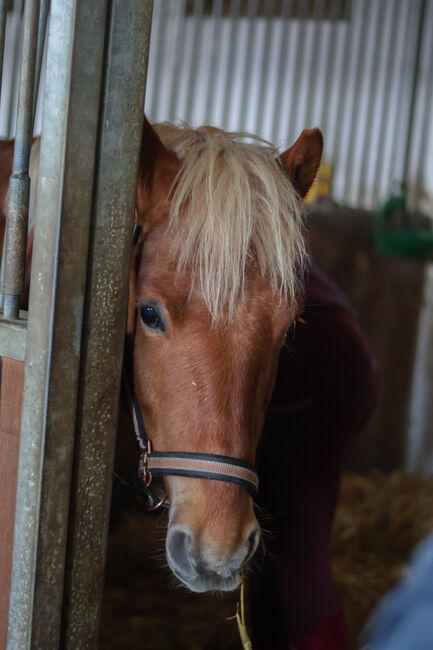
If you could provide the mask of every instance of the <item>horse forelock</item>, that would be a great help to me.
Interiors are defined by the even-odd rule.
[[[243,133],[228,133],[209,127],[192,129],[186,125],[178,126],[163,124],[155,126],[159,136],[167,148],[175,153],[182,163],[172,188],[171,205],[168,227],[172,240],[172,251],[177,261],[178,271],[190,268],[193,288],[197,282],[215,325],[222,320],[230,321],[233,317],[237,300],[242,294],[247,273],[257,273],[268,281],[273,291],[294,305],[302,287],[302,276],[307,257],[304,238],[302,204],[279,161],[278,152],[274,147],[260,138]]]

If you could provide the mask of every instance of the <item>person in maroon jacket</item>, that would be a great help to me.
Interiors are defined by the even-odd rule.
[[[254,650],[262,648],[277,650],[342,650],[346,647],[344,619],[339,595],[331,574],[329,562],[329,538],[338,496],[342,459],[348,443],[362,426],[374,406],[378,390],[378,373],[377,364],[353,310],[344,296],[317,268],[312,267],[305,278],[305,310],[288,340],[280,358],[276,384],[269,408],[258,453],[258,469],[261,483],[258,500],[262,510],[262,526],[270,532],[261,568],[251,578],[251,621]]]

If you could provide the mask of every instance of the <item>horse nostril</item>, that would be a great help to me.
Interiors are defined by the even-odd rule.
[[[193,542],[192,535],[180,528],[174,528],[168,532],[166,544],[167,554],[167,558],[173,569],[176,569],[186,577],[191,579],[196,577],[197,573],[191,560],[190,552]]]

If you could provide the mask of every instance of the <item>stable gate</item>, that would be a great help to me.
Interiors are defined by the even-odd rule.
[[[6,642],[7,592],[0,604],[0,649],[97,648],[98,620],[103,578],[123,346],[129,264],[132,237],[152,4],[151,0],[52,0],[50,10],[47,0],[26,0],[24,7],[15,157],[10,190],[2,308],[0,316],[0,356],[5,358],[3,379],[11,373],[23,374],[19,362],[24,362],[24,387],[21,419],[7,646]],[[42,129],[29,314],[19,311],[20,295],[23,291],[29,181],[28,171],[34,109],[34,86],[40,72],[46,17],[49,9],[47,64],[42,115]],[[0,470],[3,488],[7,468],[8,490],[2,491],[0,554],[2,585],[8,582],[6,529],[13,517],[14,452],[0,424]],[[0,52],[2,57],[8,1],[0,0]],[[2,381],[2,399],[7,394]]]

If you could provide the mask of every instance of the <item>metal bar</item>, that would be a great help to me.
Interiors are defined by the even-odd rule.
[[[3,356],[20,361],[24,361],[25,357],[27,330],[27,324],[25,320],[21,320],[18,322],[6,322],[0,318],[0,356]],[[20,320],[25,317],[26,312],[20,312]]]
[[[10,139],[14,136],[13,132],[16,110],[16,100],[18,89],[18,83],[14,82],[17,80],[19,67],[20,56],[19,56],[21,40],[22,10],[23,0],[13,0],[13,13],[16,17],[16,25],[14,31],[14,36],[13,49],[14,53],[13,58],[13,66],[11,78],[12,78],[9,99],[8,122],[7,132]]]
[[[56,285],[49,374],[46,390],[44,461],[41,492],[31,649],[58,648],[60,644],[69,510],[79,388],[83,310],[94,187],[94,175],[103,73],[103,62],[106,32],[107,0],[92,0],[92,4],[81,0],[76,5],[71,72],[72,83],[67,108],[66,141],[63,168],[63,185],[60,209],[60,231],[58,240]],[[54,110],[57,97],[53,95],[44,106],[43,139],[54,138],[47,111]],[[42,216],[56,198],[46,191],[38,200],[38,215]],[[61,32],[50,32],[51,52],[62,47]],[[49,160],[41,161],[44,177],[49,178],[55,173]],[[58,19],[59,3],[53,3],[53,20]],[[48,152],[49,141],[41,155]]]
[[[429,128],[432,119],[433,97],[433,72],[429,63],[433,58],[433,40],[425,35],[428,33],[425,29],[423,36],[425,49],[429,48],[427,54],[424,59],[424,64],[428,72],[428,77],[425,100],[422,104],[423,115],[420,121],[420,126],[422,138],[420,143],[416,174],[416,184],[414,201],[416,208],[420,209],[419,202],[423,195],[428,190],[426,186],[428,165],[427,160],[427,148]],[[431,2],[429,8],[430,11],[425,20],[430,29],[433,23],[433,5]]]
[[[5,254],[5,248],[6,242],[4,236],[2,246],[2,253],[0,267],[0,310],[2,313],[4,304],[3,283],[4,272]]]
[[[34,129],[35,122],[38,100],[38,93],[39,89],[43,55],[44,51],[46,32],[47,23],[50,6],[50,0],[40,0],[40,8],[38,26],[37,49],[35,67],[35,80],[33,98],[32,121],[32,132]]]
[[[38,189],[38,199],[45,210],[44,219],[37,221],[33,249],[33,265],[22,413],[13,553],[7,650],[26,650],[30,648],[33,613],[33,601],[36,567],[36,559],[42,474],[42,465],[46,412],[46,386],[48,382],[54,305],[55,265],[53,261],[56,257],[64,156],[71,66],[72,40],[76,0],[64,0],[53,3],[50,25],[47,74],[44,103],[44,119]],[[44,191],[53,199],[44,201]]]
[[[403,191],[407,191],[408,182],[411,146],[413,140],[414,122],[416,103],[417,90],[420,78],[421,70],[420,61],[422,44],[423,42],[424,19],[426,11],[426,0],[421,0],[417,33],[415,43],[416,43],[414,57],[411,92],[410,93],[410,101],[409,112],[406,135],[405,150],[403,168]]]
[[[81,383],[82,390],[78,412],[78,427],[70,526],[64,608],[64,634],[60,646],[65,649],[98,648],[98,626],[104,571],[119,397],[121,368],[123,355],[129,272],[143,114],[144,96],[152,2],[140,0],[113,0],[112,7],[110,39],[107,49],[106,77],[99,148],[100,156],[96,171],[96,193],[94,199],[94,215],[84,321]]]
[[[0,0],[0,92],[1,94],[2,78],[3,69],[4,49],[5,42],[6,22],[7,7],[8,3],[7,0]]]
[[[32,115],[35,69],[35,60],[37,44],[37,32],[39,5],[39,0],[25,2],[23,25],[23,35],[16,133],[12,173],[9,184],[8,203],[8,215],[6,231],[6,250],[3,282],[4,302],[4,317],[13,320],[18,318],[20,296],[24,288],[25,260],[27,237],[28,208],[30,187],[30,179],[28,173],[32,133]]]
[[[413,42],[413,34],[416,29],[416,15],[417,11],[414,11],[414,5],[409,3],[405,3],[402,8],[398,23],[398,32],[396,38],[396,52],[395,65],[394,69],[399,71],[398,83],[396,83],[391,100],[391,106],[395,116],[393,122],[393,134],[402,134],[405,132],[407,116],[407,100],[402,102],[402,98],[408,97],[409,93],[407,90],[408,80],[410,80],[410,52],[408,55],[407,44]],[[393,137],[390,149],[390,158],[392,165],[390,179],[392,182],[391,192],[402,192],[403,184],[404,146],[405,144],[404,137]]]

